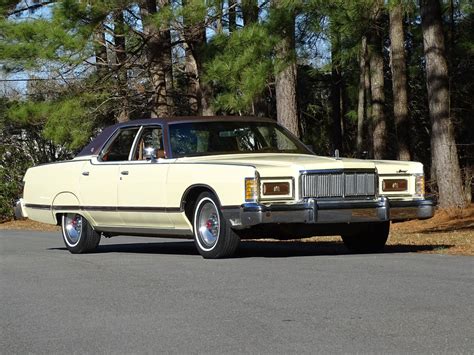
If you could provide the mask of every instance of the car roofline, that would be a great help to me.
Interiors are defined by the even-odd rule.
[[[118,129],[137,126],[143,126],[158,125],[165,126],[177,124],[199,122],[243,122],[247,121],[254,122],[263,122],[276,123],[276,121],[270,118],[250,116],[178,116],[174,117],[148,118],[127,121],[108,126],[77,154],[75,157],[80,157],[88,155],[92,155],[94,156],[99,154],[99,152],[110,138]]]
[[[269,118],[262,117],[244,116],[175,116],[177,117],[161,118],[149,118],[134,120],[129,121],[115,124],[113,127],[121,128],[123,127],[141,125],[148,125],[159,124],[164,125],[181,123],[204,122],[216,121],[233,122],[231,121],[240,122],[248,121],[261,122],[277,122]]]

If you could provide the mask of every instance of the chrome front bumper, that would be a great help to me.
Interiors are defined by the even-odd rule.
[[[27,218],[28,217],[24,209],[23,199],[20,199],[16,201],[14,207],[14,216],[16,220],[23,219]]]
[[[434,215],[435,203],[431,200],[391,201],[387,198],[383,197],[376,200],[366,201],[336,200],[325,200],[308,199],[301,203],[293,204],[271,204],[267,205],[256,203],[249,203],[241,205],[239,209],[224,209],[224,214],[234,228],[244,228],[267,223],[294,223],[317,224],[345,223],[378,222],[392,220],[427,219]]]

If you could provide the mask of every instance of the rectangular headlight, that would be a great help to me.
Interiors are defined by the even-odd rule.
[[[406,179],[384,179],[382,182],[382,191],[387,192],[397,192],[406,191],[408,187],[408,180]]]
[[[268,196],[285,195],[289,195],[290,193],[290,184],[287,182],[269,182],[267,183],[263,183],[263,195]]]

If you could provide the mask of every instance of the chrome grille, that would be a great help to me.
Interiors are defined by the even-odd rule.
[[[309,172],[301,175],[301,194],[302,198],[310,197],[321,198],[331,198],[338,197],[342,198],[349,197],[375,197],[375,171],[343,171],[341,172],[319,172],[315,173]]]

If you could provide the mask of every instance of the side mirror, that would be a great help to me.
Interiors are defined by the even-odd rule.
[[[157,158],[157,151],[155,148],[151,147],[148,147],[144,149],[144,155],[147,161],[148,160],[155,161]]]

